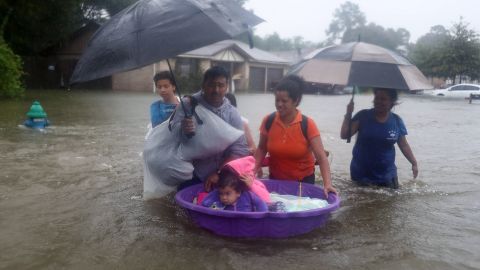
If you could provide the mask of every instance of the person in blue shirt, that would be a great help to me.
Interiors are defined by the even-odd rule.
[[[153,79],[157,90],[162,99],[155,102],[151,104],[150,109],[151,124],[153,128],[168,119],[175,109],[179,101],[175,95],[176,87],[170,71],[163,71],[156,74]]]
[[[351,119],[350,137],[359,132],[352,153],[353,155],[350,167],[351,179],[361,185],[373,185],[389,187],[394,189],[398,188],[397,168],[395,165],[395,143],[397,143],[402,153],[411,164],[414,180],[418,174],[418,167],[417,162],[406,138],[407,130],[401,118],[390,110],[397,104],[398,97],[397,90],[381,88],[374,88],[374,92],[373,109],[360,110],[353,118],[351,118],[354,106],[352,99],[347,106],[347,113],[343,121],[341,129],[341,138],[346,140],[349,136],[349,120]]]

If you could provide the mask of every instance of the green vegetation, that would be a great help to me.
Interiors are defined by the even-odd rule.
[[[67,39],[75,31],[90,21],[103,22],[111,16],[137,0],[44,0],[40,1],[20,0],[0,0],[0,18],[4,18],[11,11],[10,19],[5,26],[4,33],[5,41],[16,54],[24,56],[36,56],[42,53],[46,49]]]
[[[409,44],[410,34],[406,29],[402,28],[397,29],[385,28],[374,23],[368,23],[365,15],[360,9],[358,5],[348,1],[335,10],[333,19],[330,24],[328,29],[326,30],[327,38],[324,42],[316,43],[305,41],[302,37],[298,36],[289,39],[281,38],[276,32],[262,38],[254,34],[253,40],[255,47],[269,51],[295,50],[310,47],[322,47],[327,45],[351,42],[360,40],[366,42],[374,44],[403,53]],[[247,35],[243,35],[238,39],[244,42],[248,43],[248,39]]]
[[[0,98],[14,98],[23,96],[24,92],[24,89],[21,82],[22,70],[22,63],[20,57],[14,54],[13,52],[4,41],[0,37]]]
[[[336,43],[346,43],[360,40],[360,41],[378,45],[402,53],[409,44],[410,34],[406,29],[402,28],[397,29],[385,28],[372,22],[367,24],[367,20],[365,15],[360,9],[358,5],[348,1],[335,10],[333,19],[326,32],[328,38],[324,45]]]
[[[21,83],[22,69],[22,63],[20,57],[15,54],[6,43],[3,38],[3,30],[9,17],[7,14],[4,19],[0,27],[0,98],[14,98],[23,96],[24,92],[24,89]]]
[[[409,57],[425,75],[433,77],[460,79],[464,78],[475,79],[480,78],[480,43],[478,39],[478,33],[470,29],[469,24],[461,20],[448,29],[441,25],[433,26],[430,32],[419,38],[416,44],[410,43],[410,33],[404,28],[393,29],[383,27],[372,22],[368,22],[366,17],[357,4],[347,1],[335,10],[333,18],[326,32],[327,38],[324,42],[316,43],[306,41],[300,36],[285,39],[275,33],[262,37],[253,34],[253,42],[257,48],[269,51],[296,50],[307,48],[317,47],[360,40],[394,50]],[[0,97],[12,97],[21,95],[24,91],[21,83],[22,69],[22,62],[18,55],[25,57],[37,57],[47,53],[48,49],[65,41],[77,30],[89,22],[93,21],[101,23],[137,0],[44,0],[40,1],[22,0],[0,0],[0,18],[11,18],[8,20],[4,19],[2,26],[2,39],[0,43]],[[198,89],[202,77],[194,73],[190,78],[178,77],[180,86],[184,89]],[[248,43],[248,37],[245,33],[238,39]],[[242,6],[249,0],[234,0]]]
[[[460,84],[463,78],[467,76],[471,79],[480,79],[480,44],[477,33],[473,30],[469,29],[469,24],[460,19],[456,24],[455,22],[449,31],[444,27],[439,25],[432,27],[429,33],[419,38],[416,44],[412,46],[409,56],[413,62],[425,75],[434,77],[447,78],[451,78],[455,85],[457,77]]]

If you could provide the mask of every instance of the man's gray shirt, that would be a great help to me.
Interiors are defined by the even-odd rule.
[[[196,160],[193,161],[194,173],[201,181],[205,181],[208,176],[217,171],[227,158],[232,159],[250,155],[249,150],[245,136],[243,135],[225,150],[225,151],[210,157]],[[223,100],[223,104],[217,108],[210,105],[203,99],[201,92],[198,92],[193,95],[197,102],[217,115],[227,123],[236,128],[243,131],[243,123],[240,115],[235,107],[225,98]],[[180,103],[177,107],[174,117],[172,121],[172,126],[181,125],[181,122],[185,115]],[[187,110],[190,111],[190,105],[187,98],[184,103]],[[183,139],[187,139],[184,135]]]

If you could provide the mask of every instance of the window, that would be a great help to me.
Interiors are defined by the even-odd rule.
[[[450,89],[450,91],[459,91],[464,90],[464,86],[462,85],[457,85],[459,86],[455,86]]]
[[[471,85],[467,85],[466,87],[465,85],[465,90],[474,91],[479,91],[480,89],[480,87],[475,86]]]
[[[197,72],[197,61],[196,59],[188,58],[177,58],[176,65],[176,70],[180,75],[181,76],[187,76],[187,77],[196,72]]]

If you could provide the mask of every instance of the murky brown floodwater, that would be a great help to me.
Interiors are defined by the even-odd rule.
[[[332,153],[331,162],[334,183],[341,193],[342,205],[324,227],[302,236],[279,240],[231,239],[217,236],[192,225],[173,203],[173,198],[147,202],[142,201],[142,170],[140,154],[148,121],[148,106],[156,98],[151,94],[70,91],[31,91],[24,101],[0,101],[0,269],[297,269],[480,269],[480,101],[470,105],[464,100],[454,100],[417,96],[403,96],[396,110],[403,118],[409,131],[408,139],[419,162],[420,172],[418,181],[412,181],[410,167],[401,153],[396,152],[402,189],[395,191],[357,187],[350,182],[348,171],[352,145],[340,140],[338,134],[348,96],[305,96],[300,107],[304,113],[314,118],[321,131],[326,148]],[[252,130],[257,130],[262,117],[274,109],[272,94],[238,95],[239,109],[251,122]],[[47,111],[53,126],[44,133],[19,127],[31,103],[37,98]],[[372,95],[356,96],[356,109],[370,107]]]

